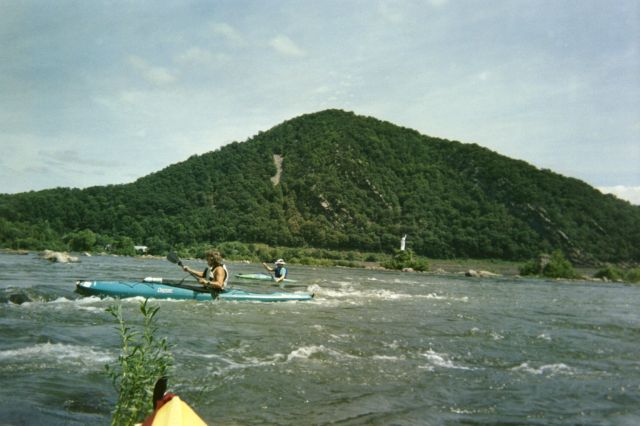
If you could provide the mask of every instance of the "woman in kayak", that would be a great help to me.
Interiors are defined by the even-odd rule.
[[[283,259],[278,259],[275,263],[275,268],[271,267],[264,262],[261,264],[270,272],[274,272],[274,279],[276,283],[280,283],[284,281],[285,278],[287,278],[288,272],[287,268],[285,267],[285,263]]]
[[[204,271],[200,272],[196,271],[185,265],[183,266],[183,270],[188,273],[197,278],[199,283],[206,287],[210,287],[216,290],[220,291],[224,290],[228,280],[229,275],[225,265],[223,263],[222,257],[219,251],[211,250],[206,253],[206,257],[208,266]]]

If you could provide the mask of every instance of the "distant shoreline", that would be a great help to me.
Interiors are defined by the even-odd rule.
[[[478,272],[481,277],[485,273],[491,275],[509,277],[520,277],[519,269],[523,262],[485,259],[428,259],[430,270],[422,273],[436,275],[466,275],[470,272]],[[378,270],[390,270],[383,267],[379,262],[353,261],[354,266],[349,266],[335,265],[347,268],[351,267],[363,269]],[[575,270],[584,277],[584,280],[598,282],[605,282],[604,280],[593,278],[593,274],[597,271],[597,267],[586,267],[574,266]],[[0,248],[0,253],[4,254],[17,255],[39,254],[43,251],[33,250],[19,250],[4,248]],[[160,260],[165,259],[165,256],[143,254],[129,257],[141,259],[153,259]],[[113,256],[120,257],[120,255],[105,253],[73,253],[81,256]],[[253,262],[250,260],[245,260],[236,259],[228,261],[235,263],[242,263]],[[333,267],[329,265],[315,265],[318,267]],[[543,277],[534,277],[536,278],[547,279]]]

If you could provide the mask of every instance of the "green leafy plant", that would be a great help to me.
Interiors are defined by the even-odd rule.
[[[135,329],[126,324],[122,312],[122,307],[120,303],[111,306],[106,310],[119,322],[117,327],[121,340],[121,351],[116,362],[106,365],[106,370],[111,379],[118,394],[117,404],[113,412],[112,425],[131,425],[141,421],[153,410],[152,399],[154,385],[159,378],[167,376],[169,371],[173,364],[173,357],[170,351],[170,346],[166,338],[157,339],[155,335],[159,329],[155,323],[155,318],[159,308],[148,306],[146,300],[140,304],[140,311],[144,319],[141,330]]]
[[[538,260],[534,259],[532,259],[527,262],[519,268],[519,271],[520,275],[524,276],[531,275],[538,275],[540,274],[542,269]]]
[[[551,278],[568,278],[570,279],[579,277],[572,265],[565,257],[561,251],[557,250],[550,255],[540,255],[537,259],[531,260],[525,264],[520,269],[520,275],[539,275]]]
[[[624,279],[625,272],[621,269],[617,267],[608,264],[605,268],[601,269],[594,274],[594,277],[604,279],[611,281],[623,281]]]
[[[640,283],[640,268],[633,268],[626,271],[625,277],[625,281],[631,283]]]
[[[428,261],[424,259],[416,258],[411,248],[406,250],[397,250],[394,255],[392,259],[388,261],[383,263],[382,266],[389,269],[401,270],[405,269],[410,268],[417,271],[429,271],[429,266]]]

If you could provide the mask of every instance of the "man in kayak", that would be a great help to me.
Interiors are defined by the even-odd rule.
[[[204,286],[212,288],[218,291],[223,291],[227,283],[229,275],[226,267],[223,263],[222,257],[219,251],[211,250],[206,253],[206,257],[208,266],[204,271],[200,272],[196,271],[185,265],[183,266],[183,270],[198,279],[198,282]]]
[[[274,272],[274,278],[275,282],[279,284],[283,282],[286,277],[287,279],[288,271],[286,267],[285,268],[285,263],[283,259],[278,259],[275,263],[275,268],[271,267],[264,262],[261,264],[270,272]]]

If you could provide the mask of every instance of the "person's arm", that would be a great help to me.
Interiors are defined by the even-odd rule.
[[[273,268],[272,268],[267,264],[264,262],[262,262],[262,264],[269,272],[273,272]]]
[[[196,271],[185,265],[184,264],[183,269],[184,271],[199,279],[204,278],[204,276],[202,272],[198,271]]]

